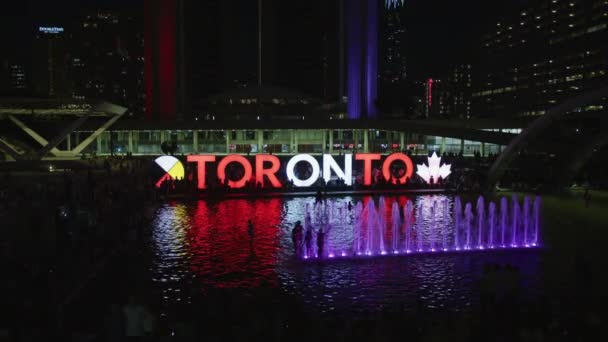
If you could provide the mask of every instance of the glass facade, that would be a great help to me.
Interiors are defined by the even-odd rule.
[[[246,154],[269,153],[278,155],[300,153],[320,154],[363,153],[367,152],[387,154],[409,150],[414,154],[424,154],[432,152],[471,155],[478,152],[484,155],[500,152],[501,146],[493,144],[450,138],[418,135],[394,131],[357,129],[343,130],[317,129],[279,129],[275,130],[137,130],[107,131],[98,136],[95,142],[85,149],[86,153],[96,152],[98,155],[119,154],[130,152],[134,155],[162,155],[161,143],[166,142],[177,146],[176,154]],[[74,132],[72,136],[72,144],[76,143],[91,132]]]

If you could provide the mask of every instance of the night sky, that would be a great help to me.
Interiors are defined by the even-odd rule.
[[[475,57],[473,50],[478,47],[481,35],[506,13],[517,11],[521,6],[535,0],[505,0],[501,1],[491,0],[406,0],[407,42],[409,59],[408,67],[411,77],[418,78],[435,75],[444,71],[450,64],[469,61]],[[4,1],[0,15],[1,38],[8,50],[18,54],[26,51],[33,29],[39,25],[60,25],[90,9],[113,9],[138,13],[144,0],[55,0],[51,1],[31,0],[21,0],[19,1]],[[237,16],[253,15],[248,12],[236,12]]]
[[[497,21],[501,19],[505,14],[516,13],[519,9],[536,0],[405,0],[406,10],[408,53],[409,58],[408,67],[410,75],[415,78],[430,76],[437,76],[452,64],[463,62],[468,62],[476,58],[475,51],[479,50],[482,35],[489,31]]]

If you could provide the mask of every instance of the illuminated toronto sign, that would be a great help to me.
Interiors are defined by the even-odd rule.
[[[451,164],[444,164],[440,166],[441,162],[441,157],[438,157],[434,151],[432,156],[428,158],[428,165],[422,164],[417,165],[417,174],[428,184],[438,182],[439,178],[444,179],[448,177],[451,172]],[[433,180],[431,183],[431,179]]]
[[[184,178],[185,172],[183,164],[176,158],[171,156],[162,156],[156,159],[155,158],[155,163],[162,168],[166,173],[160,178],[156,184],[157,187],[160,187],[164,181],[169,180],[176,179],[180,179]]]
[[[372,165],[374,161],[378,161],[382,158],[380,154],[364,153],[362,154],[345,154],[343,166],[339,165],[332,155],[326,154],[321,157],[321,164],[314,156],[307,154],[299,154],[290,158],[285,166],[285,171],[287,178],[295,187],[311,187],[321,178],[324,182],[329,182],[333,175],[343,180],[345,185],[349,186],[353,185],[353,161],[362,162],[363,166],[362,183],[368,186],[372,184]],[[264,185],[266,179],[272,187],[279,188],[283,186],[276,174],[281,168],[281,161],[277,156],[264,154],[255,155],[255,171],[250,159],[241,155],[233,154],[222,158],[217,165],[216,173],[219,181],[231,188],[237,189],[245,187],[251,181]],[[395,184],[406,184],[413,174],[414,166],[410,157],[402,153],[395,153],[388,156],[381,164],[381,174],[385,181]],[[189,163],[196,163],[197,169],[197,187],[202,190],[207,187],[207,176],[206,172],[207,164],[216,163],[216,155],[191,155],[186,158]],[[239,164],[243,171],[238,174],[239,179],[231,179],[227,174],[227,166],[233,163]],[[396,162],[400,162],[405,166],[405,170],[396,178],[391,171],[391,166]],[[296,165],[302,163],[308,164],[305,177],[297,173]],[[179,179],[163,167],[169,176],[165,176],[158,185],[166,179]],[[166,164],[171,166],[170,171],[176,165],[173,160],[167,160]]]

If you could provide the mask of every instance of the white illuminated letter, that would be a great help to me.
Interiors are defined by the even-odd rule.
[[[291,158],[288,163],[286,167],[286,171],[288,179],[293,182],[294,185],[298,187],[308,187],[312,185],[316,182],[319,177],[320,173],[320,168],[319,164],[315,158],[310,155],[306,154],[300,154]],[[311,165],[312,169],[312,174],[308,179],[304,180],[297,178],[294,172],[295,165],[301,161],[306,161]]]
[[[323,154],[323,175],[325,182],[329,182],[331,178],[331,169],[335,172],[338,177],[343,179],[346,185],[352,185],[352,154],[345,154],[345,170],[343,171],[332,156],[328,154]]]

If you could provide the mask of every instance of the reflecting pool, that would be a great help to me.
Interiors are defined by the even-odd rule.
[[[308,223],[317,228],[324,224],[330,227],[324,257],[304,258],[296,256],[291,232],[297,220],[305,223],[306,213],[315,216],[315,201],[313,197],[253,199],[231,199],[215,202],[205,201],[168,203],[159,209],[153,223],[152,241],[154,253],[152,269],[155,283],[161,288],[166,306],[187,301],[192,290],[205,292],[213,288],[239,288],[245,291],[263,285],[270,285],[287,294],[298,297],[312,311],[341,313],[374,310],[397,306],[413,309],[418,303],[430,308],[465,310],[479,299],[479,280],[486,264],[512,265],[518,269],[523,289],[531,296],[539,290],[538,270],[539,256],[536,249],[508,249],[456,251],[454,239],[466,242],[467,236],[488,246],[490,241],[500,244],[502,232],[492,224],[491,238],[487,227],[477,231],[475,220],[463,213],[461,220],[472,220],[470,231],[454,229],[455,216],[449,214],[461,202],[449,195],[422,195],[424,196],[346,197],[329,199],[323,206],[316,205],[318,216],[310,218]],[[365,208],[369,208],[374,203],[374,217],[385,219],[387,228],[368,242],[361,238],[369,235],[361,223]],[[447,253],[400,253],[419,246],[414,234],[419,231],[422,249],[455,249]],[[526,229],[526,241],[536,241],[533,229],[534,221],[521,222],[521,229]],[[491,215],[496,227],[500,226],[499,206],[494,204],[483,219]],[[356,257],[356,252],[375,251],[377,255]],[[402,226],[411,220],[412,237]],[[253,223],[253,238],[248,231],[248,219]],[[532,200],[524,204],[533,210]],[[511,241],[511,234],[508,230],[506,240]]]

